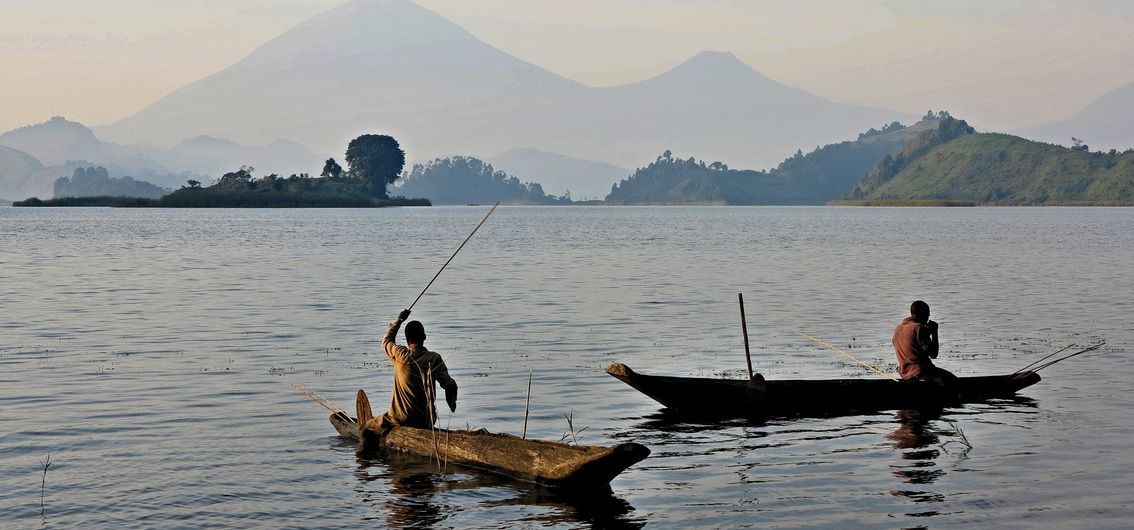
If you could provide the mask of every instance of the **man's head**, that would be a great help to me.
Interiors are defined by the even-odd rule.
[[[930,314],[930,309],[927,303],[918,299],[911,304],[910,309],[911,316],[917,323],[924,323],[928,322]],[[407,329],[407,335],[408,333],[408,327]]]
[[[415,320],[408,323],[405,328],[405,337],[408,344],[421,346],[426,338],[424,327],[420,322]]]

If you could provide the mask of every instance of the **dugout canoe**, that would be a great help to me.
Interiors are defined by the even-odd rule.
[[[615,362],[606,369],[607,373],[643,393],[669,409],[682,415],[709,417],[760,417],[833,415],[854,412],[937,406],[1011,396],[1020,390],[1041,381],[1039,374],[1031,371],[1014,374],[959,378],[959,396],[945,395],[939,387],[927,382],[895,381],[884,379],[782,380],[765,380],[758,373],[752,381],[741,380],[644,375],[623,364]]]
[[[329,419],[341,437],[358,440],[364,452],[388,450],[417,454],[443,463],[505,475],[516,479],[552,487],[601,487],[609,489],[609,484],[618,474],[650,455],[650,449],[638,443],[623,443],[608,447],[570,444],[547,441],[523,439],[513,435],[477,430],[424,429],[386,424],[380,418],[373,418],[364,392],[360,390],[358,415],[366,419],[364,428],[360,428],[358,420],[341,411],[333,413]]]

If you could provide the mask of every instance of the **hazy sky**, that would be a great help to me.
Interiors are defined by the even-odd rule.
[[[1109,90],[1134,81],[1133,3],[1122,0],[765,0],[489,0],[421,0],[417,3],[441,14],[498,48],[562,75],[593,85],[623,84],[658,74],[705,49],[730,51],[766,76],[840,102],[859,103],[919,113],[929,109],[947,109],[981,127],[1007,129],[1062,119]],[[60,115],[92,125],[111,122],[141,108],[174,89],[230,65],[266,41],[311,16],[345,2],[335,0],[0,0],[0,131]]]

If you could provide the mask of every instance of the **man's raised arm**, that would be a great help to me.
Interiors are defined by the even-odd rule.
[[[395,343],[396,336],[402,323],[408,318],[411,311],[407,309],[400,312],[396,319],[391,322],[382,340],[382,346],[388,357],[393,360],[404,355],[403,348],[399,346]]]

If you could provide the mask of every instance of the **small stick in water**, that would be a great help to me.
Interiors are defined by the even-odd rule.
[[[45,517],[45,503],[44,505],[46,475],[48,470],[52,465],[50,454],[49,452],[45,460],[41,461],[43,465],[43,472],[41,486],[41,516]]]

